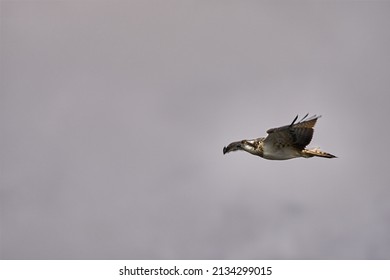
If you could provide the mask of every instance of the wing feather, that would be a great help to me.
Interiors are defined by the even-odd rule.
[[[268,135],[264,142],[265,145],[270,145],[276,148],[293,147],[299,149],[303,149],[309,144],[312,139],[314,130],[313,128],[315,125],[317,120],[320,116],[315,115],[307,119],[308,114],[299,121],[300,122],[295,123],[299,116],[296,116],[292,123],[289,125],[284,126],[267,130]]]

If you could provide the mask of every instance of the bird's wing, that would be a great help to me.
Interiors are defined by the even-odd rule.
[[[300,121],[296,123],[298,116],[296,116],[292,123],[288,125],[276,128],[272,128],[267,131],[268,135],[264,141],[264,144],[276,148],[293,147],[299,149],[304,149],[310,142],[312,138],[314,130],[313,128],[317,120],[320,116],[315,115],[307,119],[306,120],[307,115],[300,120]]]

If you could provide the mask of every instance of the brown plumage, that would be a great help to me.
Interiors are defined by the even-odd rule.
[[[273,128],[267,130],[268,135],[269,136],[250,140],[244,140],[231,143],[226,147],[224,147],[223,152],[225,154],[232,151],[242,150],[261,157],[272,160],[284,160],[299,157],[309,158],[314,156],[328,158],[335,158],[336,156],[322,151],[318,149],[306,149],[306,147],[311,141],[313,136],[315,124],[320,116],[313,116],[307,119],[308,114],[296,123],[298,116],[296,116],[292,123],[289,125]]]

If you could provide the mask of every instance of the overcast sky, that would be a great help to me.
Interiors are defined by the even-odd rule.
[[[363,259],[390,259],[390,174],[389,170],[390,68],[390,1],[384,1],[221,1],[0,1],[0,258],[5,259]],[[309,113],[321,115],[311,144],[339,157],[331,160],[319,158],[270,161],[241,152],[222,155],[222,147],[234,141],[265,136],[268,128],[289,124],[297,114]]]

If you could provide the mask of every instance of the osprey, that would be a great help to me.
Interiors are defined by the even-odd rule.
[[[307,119],[308,114],[296,123],[298,115],[295,118],[291,124],[284,126],[267,130],[268,136],[249,140],[243,140],[229,144],[228,146],[223,148],[223,154],[238,150],[242,150],[269,160],[285,160],[300,157],[308,158],[316,156],[326,158],[335,158],[336,156],[322,151],[317,148],[315,149],[305,149],[312,139],[314,130],[313,128],[317,120],[320,116],[315,115]]]

